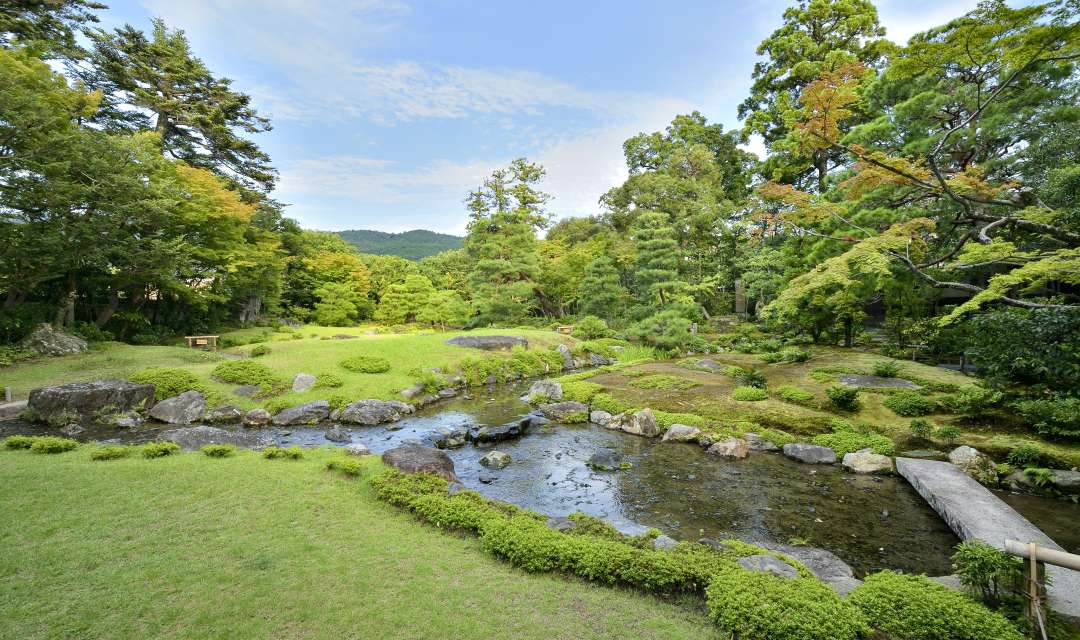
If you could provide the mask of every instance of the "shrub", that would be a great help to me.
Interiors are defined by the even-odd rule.
[[[960,581],[971,593],[987,603],[999,603],[1003,597],[1020,593],[1023,583],[1023,560],[1008,555],[984,542],[977,540],[968,540],[957,545],[952,560],[954,573],[959,577]]]
[[[868,423],[853,425],[843,420],[836,419],[829,424],[834,433],[817,435],[813,438],[812,443],[821,446],[832,448],[839,458],[846,454],[868,448],[875,453],[883,455],[892,455],[894,451],[894,444],[890,438],[881,434],[875,433]]]
[[[72,439],[53,436],[39,436],[34,437],[29,449],[32,453],[41,454],[57,454],[73,450],[79,446],[78,442]]]
[[[374,374],[386,372],[390,370],[390,364],[388,360],[377,356],[357,355],[345,359],[340,362],[340,366],[352,372]]]
[[[1068,398],[1058,397],[1053,399],[1027,400],[1018,402],[1014,405],[1026,422],[1032,425],[1040,435],[1072,439],[1080,439],[1080,398]]]
[[[934,425],[928,421],[920,418],[916,418],[910,422],[910,432],[916,437],[924,439],[929,439],[932,437],[934,430]]]
[[[580,339],[587,340],[602,338],[609,336],[611,332],[606,322],[601,318],[594,316],[586,316],[576,323],[572,335]]]
[[[961,433],[957,427],[949,425],[945,425],[937,429],[936,435],[939,439],[943,440],[949,444],[953,444],[960,437]]]
[[[826,394],[831,404],[835,407],[843,411],[854,412],[858,411],[861,405],[858,395],[859,389],[838,385],[827,387]]]
[[[662,350],[671,351],[681,350],[692,341],[692,336],[690,332],[692,321],[684,316],[680,311],[673,309],[667,309],[644,319],[632,327],[629,332],[646,344]]]
[[[763,389],[751,386],[741,386],[735,388],[732,393],[732,399],[739,401],[760,401],[768,398],[768,393]]]
[[[993,410],[994,406],[1001,402],[1004,396],[999,392],[974,386],[970,386],[943,398],[941,402],[943,406],[951,412],[973,419],[981,418]]]
[[[316,376],[315,388],[339,388],[343,386],[344,382],[340,377],[332,373],[321,373]]]
[[[687,390],[700,385],[695,381],[668,374],[655,374],[641,377],[630,382],[630,386],[645,389],[655,389],[676,391]]]
[[[614,415],[626,412],[633,407],[617,399],[605,392],[599,392],[592,396],[590,403],[590,408],[595,411],[604,411]]]
[[[768,385],[765,376],[761,373],[755,370],[736,367],[732,367],[725,370],[726,374],[731,376],[734,380],[742,386],[746,386],[755,387],[763,389]]]
[[[91,460],[99,461],[119,459],[129,457],[135,452],[134,447],[111,445],[97,448],[90,455]]]
[[[934,412],[936,408],[936,404],[931,400],[922,395],[917,392],[910,390],[903,390],[890,395],[883,401],[884,405],[896,414],[905,417],[914,417],[928,415]]]
[[[278,380],[271,369],[266,365],[248,360],[232,360],[219,363],[213,370],[211,376],[225,383],[244,385],[248,384],[260,386],[264,392],[270,391],[278,384]]]
[[[356,477],[360,475],[362,467],[359,460],[352,458],[343,458],[333,458],[326,463],[326,469],[329,471],[338,471],[347,476]]]
[[[1008,463],[1021,469],[1033,466],[1037,467],[1046,466],[1046,462],[1044,454],[1036,447],[1031,445],[1022,445],[1011,450],[1007,457]]]
[[[34,443],[35,437],[22,435],[13,435],[4,439],[4,448],[10,450],[29,450]]]
[[[266,344],[260,344],[251,349],[249,353],[250,357],[261,357],[270,354],[271,350]]]
[[[150,459],[171,456],[179,453],[181,449],[179,445],[175,443],[167,441],[152,442],[142,445],[141,450],[142,457]]]
[[[295,446],[286,448],[272,446],[264,449],[262,454],[265,459],[277,459],[298,460],[303,458],[303,451],[299,446]]]
[[[133,382],[141,384],[155,384],[155,400],[161,400],[179,395],[184,392],[194,390],[205,394],[207,390],[207,385],[194,374],[184,369],[174,368],[148,368],[133,374],[129,379]]]
[[[710,425],[708,420],[695,414],[672,412],[657,410],[652,411],[662,432],[664,432],[674,424],[681,424],[702,429],[708,429]]]
[[[866,576],[865,582],[850,593],[846,600],[859,609],[872,626],[895,640],[1022,640],[1024,636],[1004,617],[987,609],[964,595],[955,592],[922,576],[903,575],[888,570]]]
[[[588,405],[596,394],[604,388],[600,384],[584,381],[575,381],[562,384],[564,400],[580,402]]]
[[[573,349],[574,353],[587,354],[595,354],[611,360],[618,360],[618,353],[608,342],[601,340],[580,341]]]
[[[777,363],[783,361],[783,354],[780,352],[767,352],[759,355],[760,360],[766,363]]]
[[[796,404],[806,404],[814,401],[814,395],[808,391],[799,388],[791,385],[784,385],[776,389],[777,395],[783,400]]]
[[[893,378],[897,377],[901,370],[902,366],[900,362],[896,360],[886,360],[875,362],[872,368],[873,375],[886,378]]]
[[[224,458],[233,456],[236,452],[236,446],[229,444],[209,444],[204,446],[199,450],[208,457],[215,458]]]

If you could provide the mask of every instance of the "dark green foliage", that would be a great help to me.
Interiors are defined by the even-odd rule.
[[[230,457],[236,454],[236,446],[229,444],[209,444],[202,447],[200,450],[205,456],[213,458],[223,458]]]
[[[141,445],[140,450],[142,457],[150,459],[165,457],[178,454],[181,450],[179,445],[175,443],[166,441],[152,442]]]
[[[960,578],[961,583],[974,595],[989,604],[998,604],[1007,596],[1020,594],[1024,579],[1023,573],[1024,563],[1022,559],[1007,554],[979,540],[968,540],[957,545],[952,560],[954,573]]]
[[[826,394],[831,404],[838,409],[843,411],[854,412],[858,411],[861,405],[859,398],[859,389],[837,385],[826,388]]]
[[[975,316],[971,320],[971,333],[974,343],[969,353],[981,376],[994,386],[1018,384],[1072,393],[1080,388],[1080,311],[1076,309],[1005,309]]]
[[[580,306],[582,312],[611,321],[620,319],[624,309],[628,293],[621,283],[619,273],[614,262],[608,256],[600,256],[587,266],[580,288]]]
[[[279,382],[271,369],[266,365],[248,360],[233,360],[219,363],[212,371],[211,375],[222,382],[241,385],[248,384],[260,386],[264,392],[273,389]]]
[[[298,460],[303,458],[303,451],[299,446],[295,446],[286,448],[272,446],[264,449],[262,454],[265,459],[272,459]]]
[[[893,378],[897,377],[901,370],[902,366],[900,362],[895,360],[887,360],[875,362],[872,368],[873,375],[888,378]]]
[[[940,403],[951,412],[973,419],[981,419],[991,412],[1004,399],[1004,395],[1000,392],[979,387],[971,386],[962,389],[943,398]]]
[[[866,577],[864,584],[856,588],[848,597],[848,602],[858,608],[873,627],[885,633],[893,640],[1022,640],[1024,636],[1004,617],[987,609],[964,595],[952,591],[921,576],[902,575],[887,570]]]
[[[684,316],[682,312],[674,309],[670,309],[652,315],[632,327],[629,332],[643,342],[656,348],[671,351],[680,350],[690,344],[692,337],[690,332],[692,321]]]
[[[155,385],[155,398],[160,401],[191,390],[207,393],[206,384],[195,375],[186,369],[172,368],[150,368],[135,373],[129,378],[132,382]]]
[[[38,436],[34,438],[29,450],[33,453],[42,454],[56,454],[71,451],[78,447],[79,443],[73,439],[51,436]]]
[[[91,460],[100,461],[120,459],[130,457],[137,450],[135,447],[125,446],[110,445],[97,448],[90,454]]]
[[[390,369],[390,362],[384,358],[376,356],[357,355],[343,360],[339,363],[341,367],[353,372],[360,373],[383,373]]]
[[[672,296],[684,284],[678,278],[678,271],[680,251],[669,216],[659,212],[647,212],[640,215],[635,222],[632,232],[636,249],[636,258],[635,281],[641,298],[663,307],[673,300]]]
[[[1023,400],[1014,404],[1016,408],[1027,423],[1031,424],[1040,435],[1073,440],[1080,439],[1080,398],[1058,396],[1052,399]]]
[[[583,318],[575,324],[573,332],[574,337],[585,340],[590,340],[607,337],[612,334],[606,322],[602,319],[596,316],[591,315]]]
[[[918,418],[911,421],[909,427],[913,436],[924,439],[928,439],[934,434],[934,425],[930,422],[920,418]]]
[[[765,375],[753,369],[745,369],[737,367],[731,367],[724,372],[730,376],[738,383],[743,386],[755,387],[763,389],[767,386],[767,381]]]
[[[875,453],[883,455],[894,455],[894,445],[891,439],[881,434],[874,432],[871,426],[865,423],[852,424],[844,420],[835,419],[830,422],[833,433],[817,435],[812,440],[813,444],[832,448],[838,457],[842,458],[845,454],[869,448]]]
[[[354,477],[359,476],[362,470],[362,465],[358,459],[341,457],[329,460],[326,464],[327,471],[337,471],[347,476]]]
[[[914,417],[928,415],[936,411],[936,403],[928,398],[915,391],[903,390],[887,396],[882,404],[898,415],[908,417]]]
[[[1008,463],[1013,466],[1022,469],[1029,467],[1042,467],[1047,466],[1046,456],[1038,448],[1031,445],[1022,445],[1011,450],[1007,457]]]
[[[950,444],[953,444],[960,437],[961,433],[960,429],[951,425],[946,425],[938,428],[935,435],[939,438]]]
[[[415,261],[444,252],[461,248],[464,239],[457,236],[418,229],[399,233],[391,233],[369,230],[348,230],[336,232],[343,239],[354,246],[361,252],[367,254],[396,256]]]

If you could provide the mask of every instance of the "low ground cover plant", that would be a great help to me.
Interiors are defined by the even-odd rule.
[[[897,415],[907,417],[915,417],[928,415],[934,412],[938,406],[934,401],[913,390],[903,390],[887,396],[882,403]]]
[[[178,454],[181,450],[179,445],[175,443],[166,441],[152,442],[141,445],[140,450],[142,457],[150,459],[165,457]]]
[[[741,386],[735,388],[732,393],[732,399],[739,401],[761,401],[768,399],[768,392],[761,388],[750,386]]]
[[[235,446],[230,444],[209,444],[202,447],[200,450],[205,456],[212,458],[222,458],[234,456],[237,450]]]
[[[155,397],[158,401],[175,396],[191,390],[198,391],[205,394],[207,390],[206,384],[196,375],[184,369],[174,368],[155,367],[142,370],[130,376],[129,380],[141,384],[155,384]]]
[[[655,374],[641,377],[631,381],[630,386],[643,389],[653,389],[677,391],[688,390],[700,385],[695,381],[668,374]]]
[[[295,446],[286,448],[272,446],[264,449],[262,454],[265,459],[276,460],[274,459],[298,460],[303,458],[303,451],[299,446]]]
[[[212,371],[211,376],[222,382],[241,385],[258,385],[265,393],[270,391],[280,383],[273,372],[267,365],[249,360],[232,360],[219,363]]]
[[[838,385],[827,387],[826,394],[831,405],[840,410],[850,412],[857,412],[861,406],[859,398],[859,390],[856,388]]]
[[[136,450],[135,448],[127,446],[110,445],[98,448],[91,452],[90,456],[92,460],[99,461],[113,460],[131,457]]]
[[[814,395],[810,392],[791,385],[785,385],[777,387],[775,391],[777,396],[783,400],[795,404],[805,405],[814,402]]]
[[[846,454],[866,449],[870,449],[875,453],[883,455],[892,455],[895,450],[895,446],[890,437],[874,432],[870,424],[864,423],[853,424],[845,420],[835,419],[830,424],[832,433],[815,436],[812,440],[813,444],[832,448],[839,458]]]
[[[355,373],[366,373],[370,374],[381,373],[389,371],[391,365],[387,359],[378,356],[358,355],[341,360],[339,364],[342,368]]]

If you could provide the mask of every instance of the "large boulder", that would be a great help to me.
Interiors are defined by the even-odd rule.
[[[587,422],[588,418],[589,410],[588,406],[582,403],[574,401],[565,401],[556,403],[540,405],[540,409],[544,416],[553,421],[558,422],[570,423]]]
[[[766,439],[757,433],[748,432],[743,435],[743,437],[747,442],[751,451],[779,451],[781,448],[771,441]]]
[[[152,405],[156,388],[151,384],[138,384],[123,380],[108,379],[89,382],[72,383],[35,389],[30,391],[27,408],[37,419],[60,427],[76,419],[92,417],[100,412],[119,413],[135,410],[143,410]]]
[[[53,328],[51,324],[43,323],[37,326],[34,331],[19,343],[20,347],[44,356],[60,356],[77,354],[85,351],[88,347],[88,343],[83,339],[63,332]]]
[[[952,450],[948,455],[948,460],[953,464],[960,467],[968,467],[979,463],[983,456],[981,452],[971,446],[962,445]]]
[[[1060,491],[1071,494],[1080,494],[1080,471],[1064,470],[1052,470],[1050,473],[1050,481],[1053,486]]]
[[[742,459],[747,457],[749,453],[749,446],[746,440],[739,438],[730,438],[713,444],[708,448],[707,452],[711,454],[727,458]]]
[[[827,447],[803,443],[793,443],[789,444],[785,444],[782,449],[784,455],[797,461],[809,464],[833,464],[837,461],[836,454],[831,448]]]
[[[404,415],[413,413],[415,409],[412,405],[404,402],[391,400],[360,400],[350,404],[336,414],[335,419],[343,422],[371,426],[399,421]]]
[[[600,410],[595,410],[590,412],[589,417],[589,421],[594,424],[607,427],[611,423],[614,416],[608,412]]]
[[[840,595],[845,596],[852,590],[860,585],[862,581],[855,578],[851,567],[837,556],[826,550],[809,546],[784,545],[766,544],[767,549],[785,554],[802,564],[818,578]]]
[[[456,476],[453,462],[447,454],[437,449],[416,445],[406,445],[389,450],[382,454],[382,461],[388,465],[406,473],[432,473],[441,477],[449,482],[461,482]]]
[[[605,449],[592,454],[586,462],[587,466],[595,470],[608,472],[620,470],[623,464],[622,456],[613,450]]]
[[[502,469],[509,465],[512,460],[510,454],[500,451],[494,450],[488,452],[479,459],[480,464],[486,467],[496,469]]]
[[[240,447],[253,448],[269,446],[274,444],[272,439],[258,432],[239,430],[228,430],[217,427],[205,426],[196,426],[173,429],[165,431],[160,434],[161,439],[174,442],[186,450],[196,450],[208,444],[229,444]]]
[[[665,432],[661,442],[691,442],[695,441],[701,432],[698,428],[682,424],[672,424]]]
[[[613,419],[612,424],[618,424],[618,428],[627,433],[649,437],[657,437],[660,433],[659,425],[650,409],[647,408],[633,414],[622,414]]]
[[[874,453],[868,449],[858,451],[845,454],[842,461],[842,465],[847,469],[855,473],[864,474],[887,474],[893,472],[893,462],[891,457]]]
[[[329,403],[325,400],[317,400],[283,410],[274,416],[271,422],[278,426],[301,425],[313,425],[325,420],[329,417],[330,410]]]
[[[293,377],[292,387],[292,391],[297,392],[302,392],[307,391],[313,388],[317,381],[316,376],[305,373],[298,373]]]
[[[491,335],[484,336],[465,335],[455,337],[445,341],[445,344],[485,350],[509,350],[516,346],[520,346],[524,348],[528,348],[528,342],[526,338],[517,336]]]
[[[158,421],[170,424],[191,424],[199,421],[205,414],[207,405],[205,397],[199,391],[189,390],[178,395],[161,401],[152,406],[149,412],[150,417]]]
[[[475,427],[469,433],[469,439],[478,443],[494,443],[519,437],[525,434],[529,429],[546,423],[548,419],[538,416],[529,415],[501,425]]]
[[[563,359],[563,370],[575,369],[575,361],[571,350],[566,344],[560,344],[556,349]]]
[[[737,564],[745,570],[752,572],[769,574],[780,578],[789,579],[795,578],[798,574],[795,567],[773,556],[764,554],[759,554],[742,557],[737,560]]]
[[[463,446],[468,442],[469,432],[465,427],[461,426],[455,427],[440,427],[433,431],[431,437],[431,441],[438,449],[455,449]]]
[[[528,402],[542,403],[560,402],[563,398],[563,390],[561,384],[552,380],[541,380],[532,384],[525,397]]]
[[[270,413],[265,409],[257,408],[251,410],[244,414],[243,421],[244,426],[251,427],[262,427],[270,424],[272,417]]]
[[[244,418],[244,412],[237,407],[230,405],[222,405],[211,410],[205,415],[205,420],[213,424],[231,424],[240,423]]]

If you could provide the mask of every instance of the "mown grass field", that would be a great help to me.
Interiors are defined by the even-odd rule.
[[[294,404],[313,399],[324,399],[332,393],[356,399],[380,399],[399,398],[398,392],[416,382],[416,368],[449,367],[467,358],[486,355],[490,352],[448,345],[444,341],[461,334],[499,334],[527,337],[531,348],[549,348],[560,343],[573,344],[574,338],[548,331],[524,329],[396,334],[377,334],[369,328],[345,328],[305,326],[292,333],[270,333],[266,346],[271,350],[268,355],[258,357],[257,361],[268,366],[284,381],[290,381],[296,373],[333,373],[345,384],[335,389],[314,389],[304,393],[287,393],[277,397]],[[214,382],[209,375],[223,355],[176,346],[137,346],[118,343],[101,343],[82,355],[37,359],[0,370],[0,386],[11,386],[16,399],[25,398],[34,387],[111,377],[124,378],[149,367],[176,367],[189,370],[204,380],[209,388],[232,404],[246,408],[258,406],[262,402],[232,395],[235,386]],[[339,365],[341,360],[356,355],[380,356],[390,361],[390,371],[378,374],[361,374],[348,371]],[[221,336],[248,339],[266,331],[261,329],[246,329]],[[246,356],[258,345],[251,344],[223,351]],[[339,334],[357,336],[353,339],[322,339]]]
[[[606,588],[559,576],[525,574],[485,554],[475,539],[455,536],[417,523],[412,517],[378,501],[364,479],[380,467],[376,457],[364,458],[364,476],[354,481],[323,470],[331,451],[307,450],[303,461],[266,461],[251,451],[215,460],[196,453],[151,460],[134,458],[102,462],[89,460],[91,446],[52,456],[0,450],[0,602],[0,638],[537,638],[653,638],[680,639],[717,638],[717,632],[696,602],[667,602],[632,591]]]

